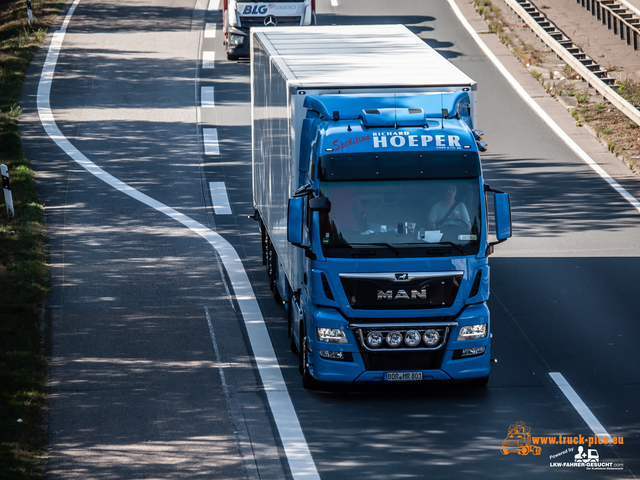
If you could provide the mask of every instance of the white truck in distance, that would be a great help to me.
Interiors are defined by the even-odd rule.
[[[239,2],[235,0],[223,0],[223,41],[228,60],[233,60],[249,56],[250,28],[259,27],[314,25],[316,20],[315,9],[316,0],[280,0],[273,2],[247,0]]]

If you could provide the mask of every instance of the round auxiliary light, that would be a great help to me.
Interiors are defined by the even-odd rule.
[[[419,332],[415,330],[410,330],[406,332],[404,340],[407,346],[411,347],[415,347],[419,344],[421,340],[421,336]]]
[[[376,331],[372,331],[367,335],[366,340],[368,346],[372,348],[375,348],[380,347],[383,341],[383,336],[380,332]]]
[[[400,346],[403,340],[403,336],[400,332],[396,331],[392,331],[387,334],[386,339],[387,344],[391,347],[396,347]]]
[[[427,346],[432,347],[436,345],[439,341],[440,339],[440,335],[436,330],[430,329],[424,332],[423,338],[424,342]]]

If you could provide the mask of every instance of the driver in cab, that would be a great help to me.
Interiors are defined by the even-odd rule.
[[[464,203],[456,199],[457,187],[453,185],[449,185],[444,189],[443,199],[435,203],[428,214],[427,224],[428,228],[435,230],[439,230],[443,227],[451,225],[456,226],[463,226],[467,228],[471,227],[470,219],[468,211]]]

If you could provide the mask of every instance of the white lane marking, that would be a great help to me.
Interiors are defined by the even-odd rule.
[[[338,6],[338,0],[331,0],[331,6],[336,7]]]
[[[203,53],[202,66],[203,69],[213,69],[215,65],[215,51],[204,51]]]
[[[492,53],[462,14],[454,0],[447,0],[459,20],[486,55],[510,84],[516,92],[530,107],[554,132],[560,139],[590,167],[597,173],[626,200],[635,208],[640,212],[640,202],[618,183],[583,150],[579,147],[531,97],[524,89],[506,69],[494,54]]]
[[[220,10],[220,0],[210,0],[208,7],[208,11],[215,11]]]
[[[206,23],[205,25],[204,38],[215,38],[216,32],[216,28],[217,24],[215,23]]]
[[[214,86],[201,86],[201,96],[200,107],[214,107]]]
[[[561,373],[555,372],[550,372],[549,374],[573,406],[596,436],[601,437],[607,437],[610,443],[612,442],[612,438],[606,430],[574,390],[568,383]]]
[[[203,137],[204,151],[205,155],[218,155],[220,154],[218,138],[217,129],[215,128],[203,128]]]
[[[54,33],[43,68],[37,92],[37,106],[42,125],[49,137],[66,153],[75,161],[89,172],[112,187],[175,220],[206,240],[215,250],[226,269],[242,315],[256,363],[267,397],[290,467],[294,479],[320,479],[289,395],[263,318],[256,298],[240,257],[230,243],[220,235],[185,215],[140,192],[109,174],[89,160],[67,140],[57,126],[50,107],[50,94],[53,75],[68,22],[79,0],[74,0],[62,29]]]
[[[232,213],[229,201],[225,182],[210,182],[209,184],[211,195],[212,203],[214,210],[217,215],[228,215],[232,214]]]

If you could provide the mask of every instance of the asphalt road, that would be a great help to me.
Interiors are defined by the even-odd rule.
[[[634,341],[640,337],[640,298],[635,291],[640,282],[640,214],[585,164],[520,99],[463,28],[446,2],[349,0],[318,1],[319,24],[403,23],[479,83],[479,124],[491,146],[482,163],[489,184],[511,193],[515,235],[491,257],[493,354],[497,359],[487,389],[440,385],[405,388],[359,388],[312,392],[302,389],[295,356],[289,353],[284,310],[272,300],[261,261],[259,231],[252,215],[248,62],[226,62],[221,42],[220,15],[201,2],[170,0],[131,4],[81,0],[69,24],[52,83],[50,106],[62,134],[85,156],[118,179],[222,235],[238,252],[256,295],[296,413],[321,478],[614,478],[631,478],[640,471],[640,415],[637,408],[640,355]],[[256,368],[237,303],[227,292],[229,282],[212,247],[186,227],[97,179],[60,150],[44,132],[36,111],[36,92],[46,52],[41,50],[29,71],[22,101],[21,133],[25,149],[35,166],[46,209],[51,245],[52,293],[47,306],[53,320],[48,472],[52,478],[281,478],[291,474]],[[591,430],[548,373],[560,372],[611,436],[624,436],[624,445],[597,448],[602,462],[625,462],[624,472],[550,466],[551,461],[571,461],[570,445],[545,446],[540,456],[501,455],[500,446],[511,424],[523,420],[535,436],[591,436]],[[208,182],[226,182],[232,215],[215,214]],[[201,133],[216,127],[220,155],[206,155]],[[610,173],[640,199],[640,182],[613,166]],[[197,110],[203,85],[215,87],[215,107]],[[203,68],[203,52],[215,51],[215,68]],[[215,37],[201,35],[205,23],[218,23]]]

